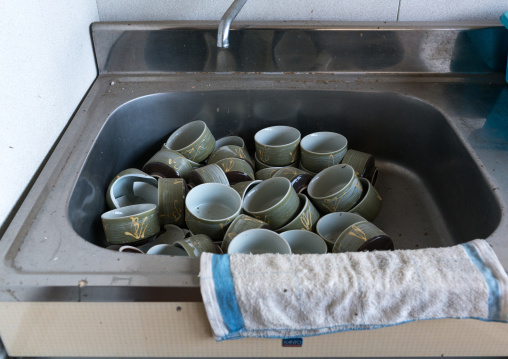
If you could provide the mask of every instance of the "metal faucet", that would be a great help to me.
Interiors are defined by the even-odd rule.
[[[229,48],[229,34],[230,26],[232,22],[238,14],[244,5],[248,0],[235,0],[232,4],[224,14],[221,20],[218,28],[217,47],[222,48]]]

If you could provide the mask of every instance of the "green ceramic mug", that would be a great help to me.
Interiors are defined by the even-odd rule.
[[[184,179],[178,178],[161,178],[158,182],[158,209],[159,221],[162,226],[169,224],[174,224],[180,227],[185,226],[184,210],[185,212],[185,197],[187,193],[187,184]]]
[[[175,242],[174,246],[185,250],[189,257],[198,257],[204,252],[214,253],[218,253],[217,249],[215,245],[211,239],[206,235],[202,234],[198,234]]]
[[[309,184],[307,192],[314,205],[323,213],[341,212],[350,210],[358,201],[363,191],[362,186],[353,168],[348,165],[334,165],[322,171],[315,176]]]
[[[148,250],[157,245],[164,244],[171,245],[178,240],[185,239],[185,234],[182,228],[172,224],[168,224],[164,226],[164,232],[159,235],[155,238],[151,239],[147,243],[140,246],[139,247],[143,252],[148,253]]]
[[[160,228],[157,213],[157,206],[154,204],[138,204],[111,210],[101,215],[102,223],[106,237],[108,244],[130,244],[143,241],[159,232]]]
[[[301,135],[299,131],[295,128],[287,126],[271,126],[263,129],[257,132],[254,137],[256,153],[258,160],[264,164],[272,166],[287,166],[298,161],[299,155],[299,146]]]
[[[210,164],[193,170],[190,174],[189,179],[193,186],[194,187],[204,183],[219,183],[223,184],[228,185],[230,184],[226,174],[219,165],[215,164]]]
[[[245,213],[268,224],[273,231],[282,227],[291,221],[297,213],[300,200],[290,182],[287,178],[279,177],[277,178],[271,178],[264,181],[251,190],[244,198],[243,207]]]
[[[313,177],[313,176],[306,172],[300,169],[291,167],[284,167],[273,173],[272,178],[279,177],[284,177],[290,180],[293,187],[297,193],[300,193],[307,188],[309,184]]]
[[[255,180],[253,181],[247,181],[239,182],[233,185],[231,185],[231,189],[232,188],[239,193],[242,199],[244,198],[245,194],[246,194],[254,187],[262,182],[262,180]]]
[[[254,180],[255,178],[254,172],[250,164],[246,161],[242,159],[238,158],[226,158],[215,162],[224,172],[230,184],[235,184],[239,182]]]
[[[298,210],[296,215],[289,223],[282,227],[276,230],[276,232],[280,233],[291,230],[299,230],[314,231],[316,224],[320,217],[318,210],[314,207],[312,203],[306,196],[302,194],[298,194],[300,202]]]
[[[276,172],[282,168],[283,167],[268,167],[270,168],[265,168],[256,172],[255,175],[255,179],[257,180],[261,180],[263,181],[273,177],[272,176],[276,173]]]
[[[343,164],[348,164],[354,168],[358,176],[366,178],[371,179],[374,174],[375,168],[375,161],[374,157],[370,154],[363,152],[350,149],[346,153],[342,161]]]
[[[150,248],[149,248],[146,254],[151,255],[166,255],[173,256],[188,257],[187,253],[184,249],[176,247],[172,245],[166,244],[158,244],[154,246]]]
[[[194,235],[199,234],[204,234],[210,237],[214,241],[222,240],[230,223],[240,214],[242,205],[242,200],[239,194],[233,189],[227,185],[216,183],[205,183],[192,189],[188,194],[185,200],[186,215],[185,220],[187,227]]]
[[[232,145],[237,146],[242,148],[245,153],[247,153],[247,148],[244,141],[241,137],[232,135],[234,136],[228,136],[222,137],[216,140],[215,150],[216,150],[221,147],[226,146]]]
[[[219,162],[221,160],[228,158],[236,158],[244,160],[254,169],[254,164],[248,152],[243,149],[242,147],[234,145],[226,145],[228,146],[223,146],[217,149],[212,153],[208,159],[207,163],[210,164]]]
[[[334,253],[363,251],[384,250],[393,250],[394,248],[393,242],[389,236],[376,226],[370,222],[366,221],[362,221],[351,225],[344,230],[339,236],[335,242],[333,249]]]
[[[360,178],[360,183],[361,182],[364,189],[362,195],[356,205],[351,209],[347,212],[356,213],[364,217],[368,221],[372,222],[376,218],[379,213],[381,209],[382,203],[382,198],[371,183],[366,178]]]
[[[222,242],[221,248],[224,253],[226,253],[230,242],[239,234],[247,230],[251,229],[260,228],[269,229],[269,225],[265,222],[244,214],[240,214],[239,216],[234,219],[234,220],[228,228]]]
[[[165,144],[168,148],[178,152],[187,158],[194,162],[199,163],[203,161],[211,154],[215,147],[215,139],[204,121],[192,121],[178,128],[168,139]]]
[[[279,167],[265,164],[261,162],[258,158],[256,152],[254,156],[255,160],[255,170],[258,171],[269,168],[275,168],[273,167],[281,168],[283,167]],[[298,167],[298,161],[287,165],[284,167]]]
[[[346,153],[348,146],[348,141],[343,135],[332,132],[318,132],[307,135],[303,138],[300,144],[301,152],[300,164],[310,171],[318,173],[324,169],[337,164],[340,164]]]
[[[182,178],[187,179],[193,168],[188,160],[178,152],[168,149],[163,148],[156,153],[143,167],[143,171],[156,178]]]
[[[158,204],[158,184],[156,179],[141,171],[134,168],[130,168],[119,173],[110,183],[106,192],[106,200],[107,206],[111,209],[137,204],[149,203]]]
[[[291,249],[291,252],[295,254],[323,254],[327,253],[327,245],[323,239],[315,233],[304,230],[289,230],[291,231],[286,231],[280,234],[288,243]]]
[[[192,169],[194,169],[199,168],[203,166],[203,164],[195,162],[187,158],[186,158],[188,163],[191,165]],[[166,146],[165,142],[161,148],[161,149],[168,150],[174,151],[172,150]]]
[[[230,243],[228,249],[228,254],[238,253],[247,254],[261,254],[268,253],[291,254],[291,249],[287,241],[278,234],[272,231],[265,229],[257,228],[245,231],[237,235]]]
[[[330,251],[332,250],[336,240],[341,233],[347,228],[352,225],[366,220],[359,215],[354,213],[342,212],[336,212],[325,215],[319,219],[316,225],[316,233],[324,239],[327,244]]]

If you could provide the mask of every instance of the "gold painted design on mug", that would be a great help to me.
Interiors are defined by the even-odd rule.
[[[298,153],[297,151],[292,151],[294,152],[290,152],[291,159],[291,163],[297,162],[296,161],[296,160]]]
[[[149,223],[145,224],[147,217],[144,218],[141,224],[139,224],[139,218],[130,216],[131,222],[131,226],[130,224],[131,230],[134,226],[134,233],[126,232],[123,234],[134,237],[135,239],[139,239],[144,238],[145,231]]]
[[[323,206],[332,212],[337,212],[337,210],[339,206],[341,201],[345,195],[347,193],[343,193],[341,197],[335,197],[331,199],[324,199],[324,201]]]
[[[185,158],[181,157],[179,157],[176,159],[169,158],[168,161],[168,165],[173,165],[174,169],[178,171],[180,169],[184,162]]]
[[[280,175],[281,176],[283,177],[288,176],[297,176],[298,174],[297,170],[295,168],[291,168],[287,167],[288,168],[284,168]]]
[[[197,151],[194,147],[183,152],[186,153],[190,157],[192,156],[191,160],[194,161],[195,159],[202,150],[204,150],[203,145],[200,145],[197,149]]]
[[[225,223],[219,223],[219,225],[222,231],[225,232],[226,227],[231,221],[231,219],[227,219]]]
[[[198,155],[199,154],[205,150],[206,149],[202,146],[204,145],[200,145],[197,150],[193,158],[193,161]]]
[[[234,166],[234,162],[231,158],[227,163],[221,163],[221,165],[224,170],[224,172],[229,172]]]
[[[179,200],[174,200],[174,204],[173,205],[175,209],[172,213],[173,219],[174,217],[175,222],[178,222],[182,216],[183,212],[183,211],[180,205]]]
[[[382,199],[380,195],[378,194],[377,193],[377,197],[381,202],[382,200]]]
[[[302,214],[301,221],[303,228],[300,229],[304,230],[311,231],[312,227],[312,216],[311,212],[310,207]]]
[[[244,153],[242,148],[235,148],[234,151],[241,159],[245,159],[246,157]]]
[[[362,188],[360,183],[357,179],[356,181],[355,179],[354,186],[359,189],[363,192],[363,188]]]
[[[333,155],[334,154],[330,154],[328,160],[327,166],[330,167],[334,165],[335,165],[335,159]]]
[[[228,237],[230,241],[238,235],[235,233],[228,233],[227,236]]]
[[[361,239],[364,241],[368,240],[366,235],[360,228],[355,225],[352,225],[352,230],[347,234]]]
[[[291,159],[291,163],[297,162],[296,161],[296,160],[298,156],[299,151],[298,150],[299,143],[297,143],[294,148],[292,152],[290,152]]]
[[[264,146],[263,149],[259,150],[259,158],[261,162],[265,162],[269,161],[269,157],[266,152],[266,146]]]
[[[365,233],[359,228],[355,225],[352,225],[352,231],[348,232],[348,235],[351,235],[360,239],[364,241],[364,243],[367,239],[367,237]],[[342,244],[344,244],[345,241],[343,240],[339,245],[337,252],[340,252]]]
[[[250,221],[262,224],[264,224],[262,220],[249,217],[244,217],[243,220],[246,221]]]
[[[191,148],[189,149],[184,151],[184,153],[185,153],[190,156],[194,153],[195,149],[196,148]]]
[[[263,219],[258,215],[253,214],[253,216],[257,219],[266,223],[269,225],[270,222],[267,219],[268,215],[263,216],[266,218]]]
[[[185,222],[191,222],[202,223],[198,220],[194,219],[189,219],[190,214],[186,212],[185,215]]]

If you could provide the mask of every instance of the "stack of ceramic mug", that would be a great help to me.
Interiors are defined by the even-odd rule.
[[[371,223],[380,211],[381,198],[372,184],[378,178],[373,156],[357,151],[349,150],[345,136],[331,132],[320,132],[307,135],[302,140],[298,129],[286,126],[277,126],[261,129],[254,137],[255,146],[254,163],[242,138],[235,136],[224,137],[216,141],[204,121],[193,121],[177,129],[140,170],[132,168],[122,171],[111,181],[106,194],[106,203],[111,210],[102,215],[102,223],[110,249],[128,252],[198,257],[202,252],[226,253],[319,253],[382,249],[393,249],[393,243],[387,235]]]

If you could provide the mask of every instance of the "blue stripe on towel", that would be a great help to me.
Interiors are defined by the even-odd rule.
[[[234,283],[231,273],[229,255],[212,255],[212,269],[213,277],[217,299],[224,322],[230,333],[244,330],[244,322],[236,297]]]
[[[498,282],[494,276],[490,268],[485,264],[477,250],[473,244],[469,243],[462,244],[462,245],[472,262],[482,274],[486,283],[488,287],[489,293],[488,305],[489,313],[489,319],[494,320],[500,320],[500,306],[501,308],[500,299],[500,290]]]

